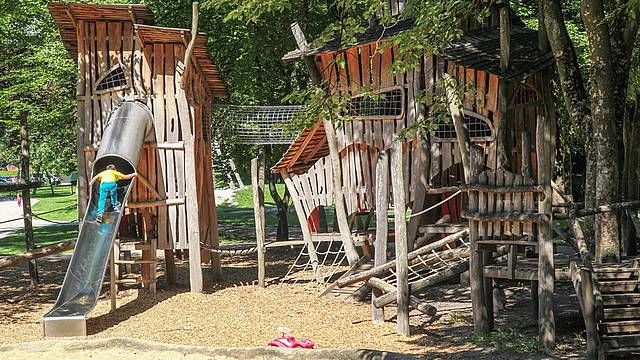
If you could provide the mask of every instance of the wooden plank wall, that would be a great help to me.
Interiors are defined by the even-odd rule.
[[[440,90],[436,86],[445,72],[457,79],[466,89],[463,99],[465,109],[487,118],[495,129],[502,116],[498,104],[499,78],[493,74],[457,65],[453,62],[436,56],[425,56],[420,68],[404,74],[391,74],[390,68],[395,60],[395,47],[380,44],[366,44],[337,53],[323,53],[316,56],[316,61],[331,93],[355,96],[367,91],[381,91],[394,88],[403,88],[406,111],[399,119],[356,119],[342,123],[336,130],[341,158],[342,177],[348,210],[352,212],[357,210],[366,211],[374,209],[374,184],[372,171],[375,167],[378,150],[390,148],[396,135],[414,123],[416,115],[407,108],[412,105],[417,91],[426,90],[427,99],[425,104],[428,112],[435,94]],[[520,174],[522,165],[522,131],[528,131],[531,143],[535,143],[535,121],[539,105],[536,97],[529,96],[523,103],[512,106],[505,118],[509,119],[507,129],[507,148],[511,171]],[[455,141],[440,141],[431,136],[429,164],[421,169],[429,173],[430,187],[434,188],[457,185],[463,178],[460,152]],[[406,156],[405,163],[407,198],[409,202],[413,200],[412,174],[418,169],[417,162],[412,161],[417,142],[412,139],[405,139]],[[485,150],[485,168],[496,169],[496,152],[495,141],[474,141]],[[541,89],[541,78],[537,75],[527,80],[526,85],[531,89]],[[517,95],[519,88],[526,84],[514,83],[510,95]],[[491,23],[493,19],[487,19],[487,24],[468,23],[469,28],[481,27]],[[531,149],[531,164],[536,164],[535,149]],[[532,167],[532,176],[536,177],[536,169]],[[519,96],[511,96],[513,102]],[[378,46],[384,47],[382,51],[378,51]],[[338,66],[341,61],[345,67]]]
[[[79,176],[89,177],[102,134],[110,113],[125,97],[132,98],[143,93],[147,95],[147,104],[154,114],[156,139],[159,146],[147,145],[143,148],[137,172],[149,179],[161,195],[169,199],[187,199],[186,182],[195,178],[199,205],[198,214],[188,214],[186,201],[176,205],[150,208],[151,213],[158,218],[158,249],[188,249],[188,218],[195,215],[202,239],[212,244],[217,243],[217,226],[213,185],[212,162],[209,131],[211,110],[210,105],[211,96],[201,73],[195,71],[185,91],[181,89],[182,71],[177,69],[178,62],[184,62],[185,47],[183,43],[154,43],[147,41],[142,48],[135,35],[132,22],[78,21],[79,71],[77,90],[79,123],[84,127],[79,136]],[[128,89],[98,94],[94,92],[97,79],[119,62],[123,64],[129,85]],[[141,182],[137,182],[129,198],[129,202],[140,202],[156,200],[154,196]],[[187,174],[185,167],[185,151],[193,151],[196,164],[196,174]],[[83,195],[79,197],[84,212],[89,188],[78,188]],[[193,148],[185,149],[186,140],[192,140]]]

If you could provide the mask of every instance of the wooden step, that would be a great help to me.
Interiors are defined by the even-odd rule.
[[[459,224],[444,223],[440,224],[432,224],[420,226],[418,232],[423,235],[432,234],[453,234],[468,228],[468,224]]]
[[[597,267],[594,271],[597,279],[602,280],[620,280],[636,278],[638,274],[638,269],[634,269],[630,268],[626,269],[622,268],[613,268],[597,269]]]
[[[608,334],[617,333],[640,333],[640,320],[626,320],[622,321],[604,322],[600,324],[600,328]]]
[[[617,281],[598,281],[598,288],[602,294],[609,293],[628,293],[632,292],[637,289],[638,285],[638,280],[619,280]]]
[[[602,294],[603,303],[605,306],[620,305],[640,305],[640,293],[624,293],[620,294]]]
[[[640,347],[623,347],[621,348],[610,348],[606,349],[606,353],[612,355],[622,354],[635,353],[640,353]]]
[[[632,292],[638,288],[638,280],[619,280],[617,281],[598,281],[598,289],[602,294],[611,293],[627,293]]]
[[[622,308],[607,308],[603,309],[604,313],[604,317],[606,320],[619,319],[635,319],[640,318],[640,307],[626,307]]]
[[[640,347],[640,334],[626,334],[622,335],[602,335],[602,342],[608,345],[610,349],[615,349],[635,347]]]

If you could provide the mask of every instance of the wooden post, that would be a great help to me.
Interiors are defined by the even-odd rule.
[[[376,233],[374,249],[374,266],[380,266],[387,262],[388,213],[389,195],[389,167],[388,151],[379,151],[375,171],[376,180],[375,189],[376,223]],[[372,321],[376,324],[382,324],[384,321],[384,308],[376,308],[373,304],[376,298],[383,294],[381,290],[377,288],[373,288],[372,295]]]
[[[117,307],[116,301],[117,289],[117,282],[115,256],[114,247],[112,247],[110,255],[110,264],[109,269],[110,273],[109,282],[110,288],[109,292],[110,300],[111,312],[115,312]]]
[[[21,172],[24,183],[29,184],[30,180],[29,168],[30,164],[28,125],[28,114],[26,111],[21,113],[20,120],[21,130],[20,128],[21,142]],[[32,217],[30,195],[30,191],[29,188],[22,190],[22,201],[24,224],[25,240],[27,253],[35,248],[33,236]],[[30,260],[28,263],[28,268],[32,287],[37,287],[39,282],[36,260]]]
[[[260,146],[258,154],[258,157],[251,160],[251,176],[253,199],[255,225],[258,256],[258,287],[265,287],[265,237],[264,202],[264,186],[265,178],[264,169],[265,160],[264,147]],[[306,224],[301,224],[301,226],[306,226]]]
[[[172,286],[176,285],[176,269],[175,262],[174,253],[172,249],[164,249],[165,263],[165,272],[166,280],[167,284]]]
[[[509,1],[504,1],[500,10],[500,67],[502,71],[508,70],[510,61],[510,44],[511,22],[511,18]]]
[[[340,159],[335,130],[331,121],[324,120],[324,126],[329,149],[333,175],[333,187],[336,215],[339,229],[349,265],[353,266],[359,260],[359,256],[352,241],[350,229],[347,219],[348,214],[346,210],[341,176],[342,172]]]
[[[429,185],[428,182],[428,172],[423,170],[428,166],[429,154],[428,142],[422,140],[419,135],[416,140],[416,146],[414,154],[415,158],[414,160],[418,165],[416,168],[416,172],[413,176],[414,192],[414,199],[412,207],[412,215],[424,209],[426,191]],[[409,251],[415,250],[418,230],[422,222],[423,216],[419,215],[411,218],[408,227],[408,235]]]
[[[318,86],[322,83],[322,77],[319,70],[316,65],[313,56],[304,55],[303,60],[306,65],[313,83]],[[303,52],[309,51],[309,46],[306,40],[306,38],[302,30],[297,22],[291,24],[291,29],[297,44],[299,50]]]
[[[552,197],[553,193],[551,185],[552,167],[552,153],[555,149],[551,147],[552,126],[550,116],[539,115],[537,119],[536,140],[538,163],[538,183],[544,187],[544,198],[539,203],[538,212],[548,215],[548,222],[540,223],[538,229],[539,264],[538,277],[538,286],[539,308],[538,312],[539,332],[539,342],[540,348],[547,352],[551,351],[554,347],[555,339],[555,321],[553,309],[554,279],[555,272],[554,268],[553,245],[551,227],[552,219]]]
[[[391,176],[393,191],[395,234],[396,260],[397,294],[397,334],[405,336],[410,336],[409,311],[409,298],[410,292],[408,281],[408,249],[405,214],[406,210],[403,167],[403,139],[399,136],[394,142],[392,155]]]
[[[199,15],[199,3],[196,1],[192,3],[192,19],[191,38],[189,43],[185,52],[185,57],[183,79],[185,79],[181,84],[182,89],[186,89],[186,85],[190,82],[185,80],[187,80],[192,70],[191,59],[194,49],[196,41],[198,29]]]
[[[581,294],[583,306],[582,310],[586,328],[587,346],[587,359],[592,360],[598,360],[599,358],[600,344],[596,318],[596,308],[592,275],[587,269],[581,269],[580,272]]]

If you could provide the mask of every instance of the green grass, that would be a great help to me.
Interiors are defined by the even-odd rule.
[[[16,176],[18,175],[18,171],[17,170],[13,171],[5,170],[0,170],[0,176]]]
[[[534,353],[538,351],[538,338],[535,336],[530,336],[523,333],[520,329],[510,328],[496,330],[486,335],[479,335],[475,334],[470,337],[468,342],[478,347],[491,348],[496,351],[501,352],[524,353]]]
[[[35,214],[65,207],[69,207],[69,208],[42,215],[43,218],[51,220],[62,221],[71,221],[77,219],[77,208],[72,205],[77,204],[77,195],[70,193],[70,186],[54,186],[54,193],[52,196],[50,187],[46,187],[42,187],[37,189],[36,195],[32,195],[32,198],[38,199],[38,202],[34,205],[32,209]]]
[[[76,239],[78,234],[78,225],[62,225],[60,226],[51,226],[35,228],[34,231],[34,241],[37,246],[43,246],[64,241]],[[0,239],[0,256],[13,255],[23,253],[26,251],[24,234],[24,230],[19,230],[4,238]]]

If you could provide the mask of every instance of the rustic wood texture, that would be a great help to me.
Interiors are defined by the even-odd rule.
[[[389,155],[387,150],[378,155],[375,171],[376,185],[376,231],[374,249],[374,266],[380,266],[387,262],[388,219],[389,195],[388,189],[389,187]],[[384,323],[384,308],[379,308],[372,306],[372,322],[379,324]],[[372,304],[374,303],[376,298],[382,295],[380,289],[374,288],[372,292]]]
[[[397,333],[404,336],[410,336],[409,313],[409,300],[408,267],[408,248],[406,228],[405,213],[406,209],[405,202],[405,198],[403,166],[403,147],[402,140],[400,139],[395,142],[392,154],[391,169],[391,177],[393,190],[394,204],[394,212],[396,259],[397,309]]]
[[[253,196],[254,213],[256,236],[256,244],[258,252],[258,286],[265,287],[265,233],[264,210],[264,151],[262,148],[258,157],[251,160],[251,172]]]

